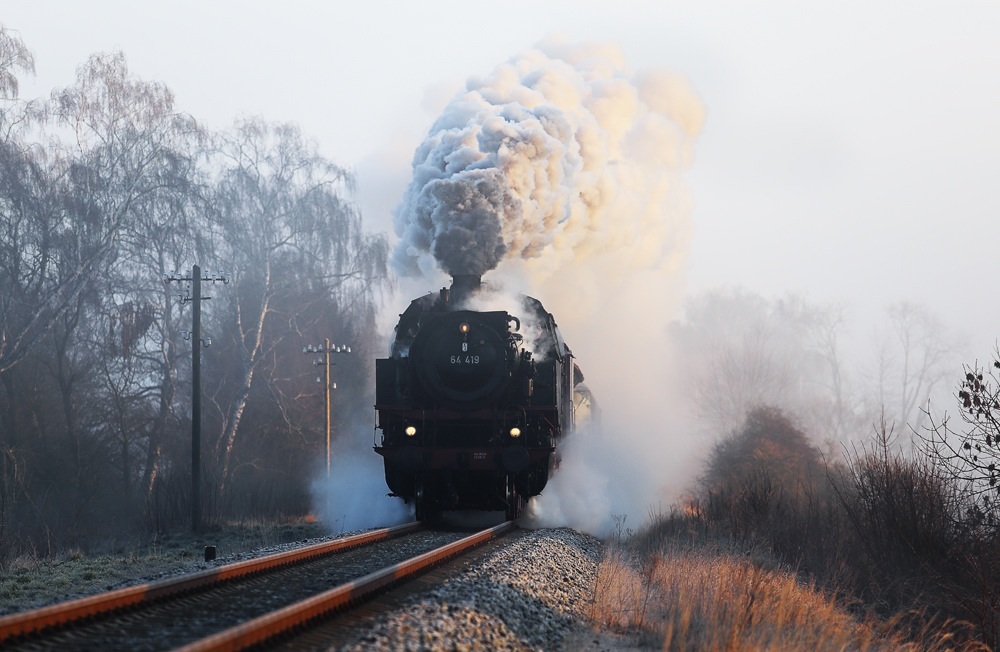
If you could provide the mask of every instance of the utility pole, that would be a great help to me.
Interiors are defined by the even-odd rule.
[[[192,331],[181,333],[185,340],[193,340],[192,357],[192,531],[198,533],[201,529],[200,481],[201,451],[201,383],[200,354],[202,345],[207,348],[211,343],[211,338],[201,338],[201,302],[212,298],[201,296],[201,281],[229,283],[228,279],[221,276],[202,276],[200,266],[194,265],[190,276],[183,277],[175,276],[164,276],[164,282],[188,282],[192,284],[191,294],[186,293],[180,297],[182,303],[193,302]]]
[[[331,383],[331,363],[331,353],[351,353],[350,347],[346,345],[337,345],[331,346],[330,339],[326,338],[323,346],[309,345],[303,348],[303,354],[322,353],[325,357],[318,357],[313,360],[313,366],[325,365],[325,419],[326,441],[326,458],[327,478],[331,473],[331,389],[336,389],[336,383]],[[319,376],[316,382],[323,382]]]

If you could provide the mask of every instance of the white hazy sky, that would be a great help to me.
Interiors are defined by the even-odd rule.
[[[448,98],[471,75],[481,75],[554,32],[573,40],[617,42],[634,70],[669,67],[686,75],[707,106],[707,124],[696,145],[696,162],[687,177],[693,191],[695,232],[686,273],[690,290],[739,284],[773,298],[791,290],[821,302],[839,301],[871,317],[887,303],[906,299],[926,304],[967,335],[970,355],[986,358],[1000,332],[1000,304],[993,291],[1000,232],[1000,6],[994,1],[952,0],[791,2],[581,0],[529,1],[319,2],[190,1],[166,2],[4,0],[0,23],[17,32],[36,56],[37,78],[23,82],[22,97],[37,97],[73,82],[75,68],[94,52],[122,50],[136,75],[165,83],[175,93],[178,107],[213,128],[225,128],[240,114],[298,123],[327,156],[358,171],[360,202],[370,229],[391,232],[389,215],[407,185],[411,154]]]

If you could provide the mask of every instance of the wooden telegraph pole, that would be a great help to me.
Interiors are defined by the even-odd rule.
[[[331,473],[331,389],[336,389],[336,383],[331,383],[331,364],[331,353],[351,353],[350,347],[346,345],[335,345],[331,346],[330,339],[326,338],[323,345],[309,345],[303,348],[303,354],[311,354],[322,353],[325,357],[318,357],[313,360],[313,366],[323,365],[325,369],[325,420],[326,442],[326,458],[327,478]],[[321,378],[317,377],[317,382],[324,382]]]

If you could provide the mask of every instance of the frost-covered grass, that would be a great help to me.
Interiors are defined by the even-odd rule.
[[[123,541],[98,543],[88,550],[70,549],[50,558],[28,555],[17,558],[0,570],[0,614],[11,613],[151,580],[168,573],[186,570],[192,572],[208,566],[204,561],[205,546],[214,545],[217,549],[217,559],[221,562],[232,556],[270,546],[325,536],[328,532],[321,523],[299,521],[286,523],[245,522],[226,524],[201,534],[182,532],[159,534],[143,539],[136,537]]]

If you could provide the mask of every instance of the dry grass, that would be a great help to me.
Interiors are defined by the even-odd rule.
[[[600,566],[591,617],[600,625],[616,631],[640,632],[643,647],[670,650],[935,650],[954,649],[954,642],[948,634],[925,631],[918,641],[906,640],[892,621],[885,623],[861,623],[814,586],[803,584],[791,571],[766,567],[752,559],[734,553],[681,544],[669,545],[642,563],[634,563],[621,548],[612,547]]]
[[[801,446],[791,445],[805,437],[778,411],[759,414],[726,446],[717,447],[720,459],[685,506],[651,516],[651,526],[629,541],[619,537],[617,545],[635,556],[626,561],[609,556],[603,582],[610,596],[604,600],[610,612],[596,614],[610,625],[640,627],[668,641],[667,649],[788,649],[807,648],[1000,650],[1000,564],[996,560],[1000,533],[970,520],[970,497],[928,459],[904,453],[885,424],[873,433],[872,440],[846,452],[844,461],[821,464],[817,457],[790,474],[787,451],[773,443],[790,442],[792,460],[800,458]],[[742,457],[754,460],[751,467],[735,463]],[[762,555],[752,559],[743,553],[749,550]],[[739,454],[724,456],[735,445]],[[860,624],[850,616],[864,617]]]

